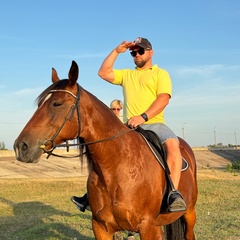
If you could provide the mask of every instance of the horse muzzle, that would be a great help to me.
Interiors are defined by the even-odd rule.
[[[16,159],[19,161],[29,163],[34,163],[38,162],[40,158],[43,153],[43,151],[42,149],[38,147],[39,148],[30,148],[26,142],[18,142],[18,140],[16,140],[14,144],[14,148]]]

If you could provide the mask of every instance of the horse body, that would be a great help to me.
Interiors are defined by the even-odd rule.
[[[56,72],[53,68],[52,78],[54,83],[38,97],[38,108],[16,140],[14,146],[17,159],[24,162],[36,162],[44,151],[51,151],[55,145],[80,136],[87,143],[89,174],[87,184],[87,188],[90,206],[92,211],[92,224],[95,238],[99,240],[112,239],[114,232],[123,229],[138,232],[142,240],[162,239],[162,231],[161,226],[170,224],[176,221],[182,216],[184,220],[185,230],[185,239],[190,240],[195,239],[193,231],[196,219],[195,209],[194,209],[197,197],[196,170],[195,159],[191,148],[180,138],[182,155],[189,163],[189,169],[182,173],[179,189],[185,199],[187,206],[187,211],[167,214],[159,213],[166,187],[165,173],[141,135],[137,132],[127,127],[111,112],[107,106],[90,93],[82,88],[76,83],[78,76],[78,66],[74,61],[69,72],[69,80],[59,80]]]

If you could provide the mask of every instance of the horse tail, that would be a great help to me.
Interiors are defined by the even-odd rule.
[[[168,225],[164,226],[164,240],[185,240],[185,222],[183,218],[184,217],[181,217],[174,222]]]

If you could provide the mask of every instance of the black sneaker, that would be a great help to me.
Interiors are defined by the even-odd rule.
[[[86,209],[90,211],[91,211],[91,209],[88,203],[88,201],[87,192],[83,197],[79,197],[73,196],[71,197],[71,201],[75,204],[76,204],[77,207],[80,211],[85,212],[85,208]]]
[[[170,212],[173,212],[186,211],[186,204],[183,197],[180,193],[181,192],[175,191],[172,192],[171,191],[168,197],[168,208]]]

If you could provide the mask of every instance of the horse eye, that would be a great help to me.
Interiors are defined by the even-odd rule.
[[[62,104],[58,102],[54,102],[53,105],[54,107],[58,107],[62,105]]]

